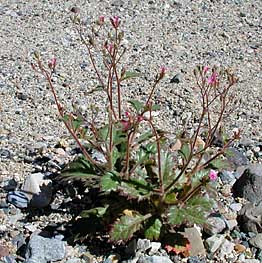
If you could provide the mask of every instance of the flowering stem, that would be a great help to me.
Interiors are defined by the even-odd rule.
[[[159,82],[161,78],[157,78],[151,89],[150,95],[149,96],[146,102],[146,105],[150,105],[149,104],[151,100],[156,87]]]
[[[160,137],[159,137],[155,127],[154,126],[151,120],[152,119],[146,119],[150,125],[154,134],[156,138],[157,148],[157,152],[158,168],[158,173],[160,189],[160,193],[163,194],[164,192],[163,177],[161,167],[161,152],[160,141]]]
[[[47,80],[50,87],[55,100],[56,105],[59,113],[67,129],[76,142],[77,143],[86,159],[92,163],[100,170],[102,170],[101,169],[92,158],[88,153],[84,147],[79,140],[77,136],[74,131],[70,128],[69,124],[64,120],[64,114],[61,106],[59,102],[58,101],[57,95],[55,90],[51,79],[51,75],[48,72],[43,66],[40,60],[38,58],[37,62],[40,70]]]

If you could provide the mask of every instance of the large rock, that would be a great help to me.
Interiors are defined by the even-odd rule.
[[[232,189],[235,197],[242,197],[253,203],[259,203],[262,199],[262,164],[253,164],[248,166],[247,167],[247,168],[234,184]]]
[[[206,255],[206,251],[200,234],[197,228],[193,227],[191,228],[186,228],[184,234],[183,232],[184,237],[188,239],[191,247],[189,251],[190,255],[191,256]]]
[[[239,225],[243,231],[248,232],[252,232],[257,233],[262,232],[262,201],[258,204],[248,203],[244,205],[240,211],[239,210],[237,221],[238,219]]]
[[[30,240],[27,247],[26,252],[26,258],[25,263],[44,263],[56,261],[61,260],[65,257],[66,253],[66,242],[55,239],[45,238],[41,236],[37,235],[34,235]]]
[[[29,205],[32,207],[38,208],[42,208],[47,206],[50,204],[52,197],[52,181],[44,178],[45,175],[41,173],[34,173],[27,176],[23,186],[22,189],[23,192],[28,194],[30,197],[30,201]]]
[[[221,233],[226,227],[226,223],[225,222],[222,218],[214,216],[209,216],[211,217],[208,217],[204,225],[203,226],[204,232],[212,236],[212,235]]]
[[[257,234],[255,237],[254,237],[249,240],[249,243],[253,246],[262,250],[262,233]]]

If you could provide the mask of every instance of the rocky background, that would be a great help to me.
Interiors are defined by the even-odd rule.
[[[247,1],[241,0],[181,0],[177,1],[163,0],[142,1],[134,0],[97,1],[33,0],[26,1],[10,0],[0,0],[0,169],[0,262],[48,262],[57,261],[70,263],[81,262],[198,262],[244,262],[257,263],[262,261],[262,223],[261,110],[261,92],[262,33],[261,26],[262,2],[254,0]],[[81,199],[73,200],[78,193],[74,187],[68,188],[66,196],[52,176],[62,168],[74,155],[78,150],[59,121],[51,92],[42,78],[35,75],[30,66],[34,51],[39,51],[45,61],[55,56],[58,64],[57,69],[59,76],[56,81],[56,87],[61,101],[71,107],[71,102],[86,110],[92,104],[103,106],[105,101],[102,95],[86,96],[86,93],[96,85],[96,81],[92,73],[86,50],[82,46],[70,20],[72,6],[77,6],[87,24],[101,15],[108,17],[115,15],[121,16],[128,51],[124,62],[128,68],[140,72],[142,77],[123,87],[126,98],[134,97],[145,99],[151,82],[160,66],[165,65],[169,68],[168,75],[157,90],[155,98],[161,104],[161,113],[157,116],[160,127],[175,134],[185,121],[191,128],[198,113],[198,100],[192,91],[193,83],[193,69],[197,64],[224,66],[232,68],[240,79],[235,91],[240,101],[225,123],[229,132],[236,128],[242,130],[242,138],[233,148],[232,161],[235,165],[235,170],[222,173],[217,184],[218,192],[217,204],[203,229],[189,228],[187,233],[194,245],[189,259],[167,254],[159,243],[142,240],[133,241],[127,247],[119,249],[103,243],[93,244],[72,244],[67,238],[67,230],[64,226],[69,224],[74,212],[81,204]],[[21,190],[30,189],[41,193],[29,201]]]

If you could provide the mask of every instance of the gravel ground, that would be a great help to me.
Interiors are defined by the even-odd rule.
[[[175,134],[183,119],[197,114],[197,100],[192,92],[193,68],[200,63],[207,65],[222,65],[232,68],[239,78],[237,91],[241,104],[229,118],[227,125],[230,129],[237,128],[243,129],[242,138],[261,144],[261,95],[262,29],[261,31],[262,2],[255,0],[248,1],[236,0],[181,0],[177,1],[165,0],[142,1],[134,0],[97,1],[33,0],[26,1],[10,0],[0,0],[0,132],[0,179],[14,179],[21,182],[27,174],[35,169],[31,164],[23,162],[25,154],[32,148],[39,149],[44,146],[53,147],[59,139],[67,135],[66,130],[60,125],[52,96],[44,80],[35,76],[30,65],[34,51],[39,51],[46,60],[55,56],[58,64],[57,69],[61,77],[57,82],[57,89],[62,102],[76,101],[83,108],[93,103],[99,106],[104,104],[104,96],[88,97],[84,94],[95,85],[86,51],[80,44],[76,33],[70,21],[70,9],[77,4],[81,11],[81,15],[88,23],[101,15],[109,16],[120,15],[127,45],[129,49],[125,62],[128,67],[140,71],[143,77],[123,87],[125,96],[145,98],[150,82],[161,65],[166,65],[169,70],[167,78],[162,82],[156,94],[162,108],[158,121],[160,126]],[[170,83],[170,79],[178,73],[179,83]]]

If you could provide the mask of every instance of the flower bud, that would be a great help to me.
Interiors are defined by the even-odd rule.
[[[160,69],[160,73],[159,78],[161,79],[165,76],[167,69],[165,66],[161,66]]]
[[[48,67],[53,70],[55,69],[56,65],[56,58],[51,59],[48,63]]]
[[[120,23],[120,18],[118,16],[114,16],[110,18],[111,23],[114,28],[117,29],[119,27]]]
[[[101,17],[100,15],[97,23],[99,25],[103,25],[105,21],[105,16],[102,15]]]

